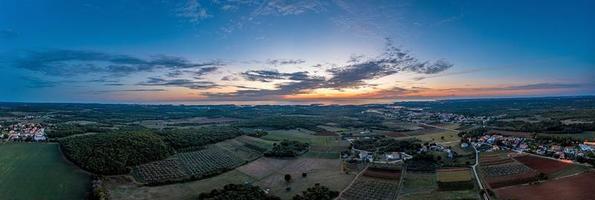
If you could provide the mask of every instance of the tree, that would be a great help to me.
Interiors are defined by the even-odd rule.
[[[336,198],[339,194],[339,192],[330,190],[330,189],[324,186],[322,186],[318,183],[317,183],[312,187],[308,188],[307,190],[302,192],[302,194],[298,194],[293,197],[293,200],[331,200]]]
[[[284,179],[286,182],[290,182],[292,178],[290,174],[285,174]]]
[[[201,193],[198,198],[200,200],[224,200],[239,199],[262,200],[279,200],[281,198],[267,194],[258,186],[245,185],[235,184],[229,184],[220,189],[215,189],[210,192],[206,193]]]

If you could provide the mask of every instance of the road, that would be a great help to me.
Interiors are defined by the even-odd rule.
[[[479,152],[472,143],[471,147],[472,146],[476,154],[476,159],[475,163],[472,167],[473,171],[475,175],[475,177],[480,188],[480,190],[484,190],[483,184],[482,184],[478,174],[477,171],[477,167],[479,163]],[[483,193],[482,197],[483,199],[484,200],[489,200],[489,195],[488,197],[487,193]]]

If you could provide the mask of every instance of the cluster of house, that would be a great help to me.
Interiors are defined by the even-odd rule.
[[[510,150],[520,152],[525,152],[562,159],[577,159],[578,157],[582,157],[595,151],[595,142],[586,142],[573,144],[564,146],[560,144],[550,142],[546,143],[540,142],[536,140],[528,138],[515,136],[491,135],[487,134],[474,139],[474,146],[480,151]]]
[[[45,128],[41,124],[35,123],[19,123],[15,124],[3,127],[4,126],[0,126],[0,129],[3,133],[1,138],[7,141],[46,141],[47,137],[45,132]]]
[[[404,161],[413,158],[412,156],[407,154],[404,152],[386,152],[382,154],[377,154],[374,152],[352,148],[349,153],[343,153],[341,156],[343,160],[350,160],[363,162],[378,163],[396,163]]]
[[[418,152],[419,153],[434,151],[435,152],[443,152],[447,153],[447,158],[452,159],[454,159],[457,154],[457,153],[450,148],[443,145],[434,143],[431,143],[426,145],[424,144]],[[465,143],[462,143],[462,148],[466,148],[468,146],[463,146],[468,144]]]
[[[417,123],[435,123],[439,122],[444,123],[476,123],[480,124],[484,123],[493,117],[480,116],[476,116],[470,117],[462,115],[451,113],[429,112],[426,111],[422,108],[413,108],[398,106],[390,106],[386,106],[383,108],[372,108],[364,111],[370,113],[374,113],[382,115],[387,118],[392,119],[397,119]]]

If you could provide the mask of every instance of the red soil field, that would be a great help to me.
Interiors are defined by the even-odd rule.
[[[486,182],[487,182],[491,189],[492,188],[498,188],[515,185],[523,184],[535,181],[537,180],[538,173],[534,171],[530,171],[532,172],[521,173],[523,174],[511,175],[507,176],[489,177],[485,177]]]
[[[541,184],[509,187],[495,190],[496,193],[499,199],[512,199],[535,200],[557,200],[561,199],[566,200],[578,200],[595,199],[595,191],[593,191],[593,185],[595,185],[595,172],[591,172],[555,180],[551,180]]]
[[[379,170],[373,169],[375,170],[369,169],[368,169],[362,174],[365,176],[378,178],[391,179],[397,180],[400,179],[400,171],[390,170]]]
[[[496,155],[491,155],[487,156],[481,156],[480,159],[480,163],[482,166],[493,165],[509,163],[514,162],[513,160],[507,157],[508,158],[501,158],[500,156]]]
[[[522,156],[514,157],[514,159],[522,163],[531,168],[547,175],[557,172],[571,165],[571,163],[566,163],[559,161],[554,160],[530,155],[526,155]]]

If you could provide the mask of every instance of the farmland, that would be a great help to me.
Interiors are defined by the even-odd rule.
[[[595,172],[590,172],[582,174],[554,180],[550,180],[543,183],[510,187],[494,190],[500,199],[513,199],[536,200],[555,200],[559,199],[570,200],[574,200],[593,199],[594,195],[592,190],[595,183]]]
[[[509,156],[510,153],[505,151],[500,151],[498,152],[480,153],[480,174],[487,183],[490,188],[496,188],[533,182],[538,180],[539,172],[526,166],[526,165],[516,161]]]
[[[83,199],[90,187],[90,178],[86,173],[65,161],[60,152],[57,144],[0,144],[0,198],[5,199],[5,198],[17,200],[38,199],[56,200]]]
[[[405,196],[409,194],[419,193],[430,192],[437,189],[437,182],[435,173],[428,173],[420,172],[406,171],[402,184],[402,187],[400,196]]]
[[[199,193],[204,192],[208,192],[213,189],[222,187],[229,183],[242,184],[247,183],[251,183],[269,191],[274,195],[286,199],[290,199],[294,195],[312,186],[316,183],[326,186],[333,190],[340,191],[347,186],[354,176],[341,173],[340,168],[340,160],[334,159],[301,158],[293,159],[278,159],[262,157],[261,158],[232,170],[219,175],[200,180],[157,186],[138,186],[134,184],[129,180],[121,180],[125,177],[107,179],[108,187],[114,200],[123,199],[180,199],[184,200],[196,199]],[[293,178],[289,184],[282,178],[285,174],[290,174]],[[307,177],[301,177],[302,173],[307,173]],[[291,191],[286,191],[286,187],[291,187]]]
[[[284,199],[288,199],[297,193],[303,191],[317,183],[329,187],[331,190],[340,191],[344,189],[354,177],[354,175],[346,174],[341,172],[340,159],[299,158],[295,159],[276,159],[264,157],[236,169],[256,180],[253,183],[264,189],[268,189],[271,193]],[[291,182],[287,183],[283,178],[284,174],[289,174],[293,177]],[[302,173],[307,173],[307,177],[302,177]],[[286,191],[286,187],[291,187],[291,191]]]
[[[310,131],[302,129],[292,129],[290,130],[278,130],[268,131],[269,134],[263,137],[262,136],[262,140],[273,142],[280,142],[284,140],[292,140],[311,144],[310,145],[310,149],[304,156],[315,158],[327,158],[331,159],[338,158],[340,152],[347,149],[348,145],[345,141],[341,141],[338,136],[325,136],[313,135]]]
[[[211,145],[203,150],[189,152],[179,153],[166,159],[136,166],[131,173],[138,181],[151,185],[160,184],[193,179],[199,179],[218,174],[235,168],[249,161],[260,157],[259,153],[248,149],[237,143],[237,149],[243,149],[242,156],[245,160],[239,157],[235,153],[216,145]],[[228,148],[233,148],[233,144],[222,144]]]
[[[557,160],[549,159],[536,156],[528,155],[522,155],[524,156],[520,156],[514,157],[514,159],[533,169],[539,171],[537,172],[543,173],[547,175],[549,175],[562,170],[567,167],[571,165],[571,163],[562,162]]]
[[[391,200],[396,198],[398,191],[399,184],[399,180],[389,179],[376,178],[365,176],[359,176],[356,180],[340,197],[339,199],[350,200],[356,200],[365,199],[370,200],[374,199],[379,200]]]
[[[439,169],[436,173],[432,172],[417,172],[407,171],[405,174],[399,196],[399,199],[412,200],[435,199],[445,200],[448,199],[478,199],[479,197],[471,175],[468,168],[449,168],[447,169]],[[456,188],[450,187],[439,187],[439,181],[443,183],[448,183],[448,186],[455,184],[460,184],[461,187]]]
[[[472,176],[469,168],[450,168],[444,169],[437,170],[437,182],[440,190],[462,190],[473,189],[474,185],[474,182],[472,182]]]

